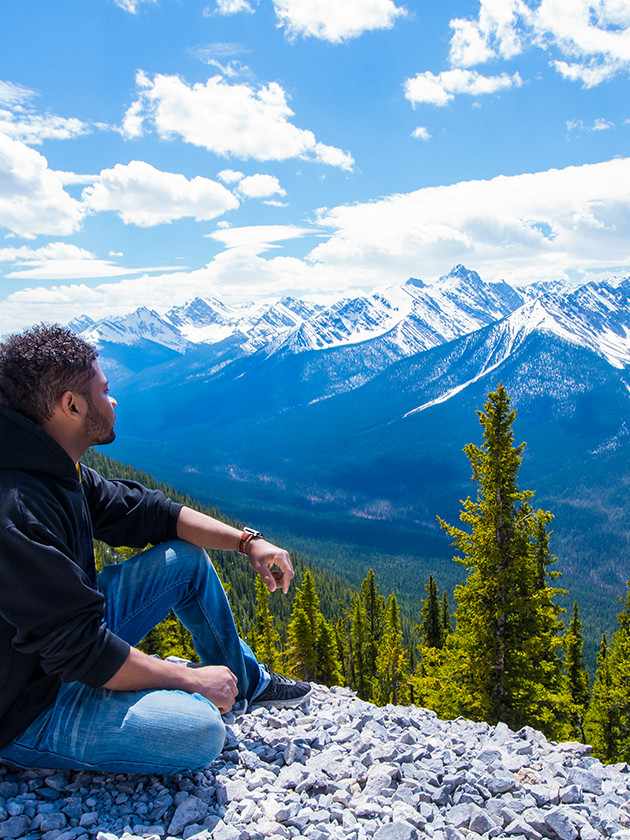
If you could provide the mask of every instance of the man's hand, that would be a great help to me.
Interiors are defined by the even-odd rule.
[[[242,531],[190,508],[183,507],[180,512],[177,524],[177,534],[179,538],[198,546],[206,548],[224,550],[236,550],[239,545]],[[248,558],[253,568],[261,577],[271,593],[280,587],[286,595],[294,573],[288,552],[260,538],[249,540],[245,549]]]
[[[249,540],[245,549],[249,562],[265,583],[271,593],[278,588],[282,589],[283,593],[287,594],[291,580],[294,576],[294,571],[287,551],[259,538]]]
[[[188,668],[197,682],[197,686],[187,688],[188,692],[200,694],[213,703],[222,714],[229,712],[233,706],[238,692],[237,679],[230,669],[225,666],[203,666],[192,669]]]
[[[162,660],[145,654],[136,648],[132,647],[124,664],[103,687],[119,691],[165,689],[177,689],[202,695],[216,706],[222,714],[227,713],[233,706],[238,692],[237,677],[225,666],[203,666],[191,668],[185,667],[178,663]]]

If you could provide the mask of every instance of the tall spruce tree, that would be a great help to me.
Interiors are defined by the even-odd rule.
[[[571,702],[570,716],[571,736],[585,742],[584,717],[590,700],[589,677],[584,663],[582,625],[579,619],[579,608],[576,600],[573,606],[573,614],[564,640],[566,671],[568,686]]]
[[[515,418],[506,389],[501,385],[489,395],[483,411],[477,412],[483,429],[483,445],[468,444],[464,450],[471,463],[473,481],[478,484],[477,499],[466,498],[460,518],[469,531],[439,521],[464,556],[454,558],[468,569],[467,581],[456,588],[456,626],[441,657],[434,658],[427,685],[439,712],[465,715],[495,723],[502,720],[517,729],[528,723],[557,738],[566,732],[565,715],[567,696],[563,692],[561,662],[557,652],[560,644],[559,608],[552,601],[558,591],[547,584],[547,569],[554,559],[549,552],[546,527],[553,516],[547,512],[533,510],[529,502],[534,492],[518,490],[517,477],[525,444],[515,445],[512,427]],[[431,663],[423,663],[429,672]]]

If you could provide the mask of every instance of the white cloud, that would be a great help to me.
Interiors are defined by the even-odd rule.
[[[277,177],[266,174],[255,174],[255,175],[244,177],[240,182],[238,186],[238,192],[242,195],[248,198],[268,198],[277,195],[282,196],[286,195],[286,191],[282,188]]]
[[[0,332],[40,320],[44,310],[48,319],[68,320],[83,311],[93,317],[130,311],[150,299],[152,307],[166,309],[195,295],[217,296],[227,301],[262,300],[286,294],[347,293],[417,276],[432,280],[460,261],[478,271],[487,280],[503,278],[515,283],[564,277],[568,271],[594,276],[630,268],[630,168],[630,158],[590,165],[423,189],[371,202],[320,211],[315,226],[267,225],[229,228],[220,223],[209,238],[225,247],[206,266],[192,270],[146,271],[134,276],[127,270],[119,281],[109,280],[91,289],[86,283],[61,282],[52,288],[37,287],[16,292],[4,300],[0,309]],[[87,278],[107,269],[108,261],[97,261],[87,251],[55,242],[55,249],[4,249],[0,258],[16,261],[17,271],[39,270],[41,278],[62,278],[62,262],[66,277]],[[281,242],[317,237],[320,243],[303,259],[278,255]]]
[[[36,92],[24,86],[6,81],[0,80],[0,105],[12,107],[20,106],[29,101],[32,97],[36,96]]]
[[[147,269],[130,269],[116,265],[110,261],[97,259],[93,253],[72,244],[63,242],[54,242],[40,248],[34,249],[24,246],[16,248],[0,248],[0,262],[14,262],[16,267],[4,275],[9,278],[18,278],[34,280],[65,280],[123,276],[143,272]],[[110,254],[110,256],[122,256],[122,254]]]
[[[475,96],[494,93],[500,90],[522,85],[522,80],[517,72],[511,76],[505,73],[497,76],[484,76],[475,71],[460,69],[453,69],[435,75],[428,71],[418,74],[405,82],[405,97],[414,104],[426,103],[438,106],[443,106],[447,104],[458,94],[464,94]]]
[[[470,20],[456,19],[450,22],[453,30],[450,52],[451,65],[468,67],[496,58],[511,58],[533,44],[555,54],[552,66],[567,79],[581,81],[585,87],[592,87],[621,72],[630,70],[630,4],[625,0],[524,0],[481,0],[478,18]]]
[[[423,126],[418,126],[412,133],[413,137],[420,140],[425,141],[429,140],[431,137],[431,135],[427,128]]]
[[[30,145],[40,144],[44,139],[69,139],[89,132],[88,126],[76,118],[64,118],[49,113],[37,114],[31,101],[38,95],[35,91],[12,82],[0,81],[0,133]]]
[[[630,157],[603,163],[483,181],[464,182],[444,187],[428,188],[374,202],[321,211],[318,222],[332,231],[331,236],[313,250],[308,258],[343,271],[349,264],[371,276],[402,279],[415,273],[437,276],[459,261],[472,266],[489,279],[504,277],[516,280],[536,272],[550,278],[561,276],[568,270],[602,270],[615,265],[630,265],[630,161]]]
[[[139,7],[144,3],[156,3],[158,0],[113,0],[113,2],[123,10],[133,14],[137,14]]]
[[[336,0],[274,0],[274,6],[281,26],[284,26],[288,37],[309,36],[335,43],[357,37],[367,31],[392,28],[397,17],[405,14],[404,8],[396,6],[392,0]]]
[[[231,192],[217,182],[198,176],[189,180],[181,174],[160,171],[143,161],[133,161],[126,165],[119,164],[112,168],[102,171],[97,182],[84,190],[83,195],[86,207],[94,211],[116,211],[125,224],[133,224],[143,228],[190,216],[194,217],[197,221],[213,219],[225,212],[238,206],[238,201]]]
[[[245,175],[241,172],[229,169],[226,169],[219,172],[217,176],[220,180],[227,184],[235,183],[241,180]]]
[[[254,225],[218,230],[206,236],[223,244],[229,249],[237,248],[251,253],[258,254],[267,250],[278,242],[305,237],[314,233],[313,229],[289,225]]]
[[[254,9],[250,3],[245,0],[217,0],[217,13],[224,15],[230,15],[244,12],[249,13],[253,13]]]
[[[180,77],[157,74],[151,81],[144,73],[138,73],[137,83],[140,90],[139,97],[132,105],[125,116],[123,131],[130,137],[141,136],[144,121],[151,121],[162,138],[180,137],[186,142],[205,149],[218,155],[261,160],[284,160],[294,157],[314,160],[347,169],[352,169],[353,159],[347,152],[319,143],[311,131],[298,128],[289,121],[295,115],[288,105],[286,94],[281,86],[274,82],[256,88],[248,83],[229,84],[220,76],[211,77],[205,84],[197,83],[189,87]]]
[[[614,127],[614,122],[608,121],[603,118],[599,118],[594,121],[592,125],[587,125],[580,119],[572,120],[567,123],[567,128],[569,131],[592,132],[607,130]]]
[[[81,204],[63,190],[63,174],[49,169],[47,161],[40,153],[20,142],[0,133],[0,225],[12,232],[26,238],[32,238],[38,235],[69,235],[79,228],[85,212]]]

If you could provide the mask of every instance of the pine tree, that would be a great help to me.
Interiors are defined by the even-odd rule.
[[[588,673],[584,664],[583,647],[582,625],[579,619],[579,611],[577,601],[574,601],[572,618],[567,631],[564,642],[566,654],[565,658],[568,686],[571,699],[570,722],[572,731],[570,736],[579,738],[583,743],[586,739],[583,726],[584,718],[590,697]]]
[[[256,604],[256,611],[248,639],[251,648],[259,662],[264,663],[272,672],[280,669],[280,637],[273,620],[269,607],[270,592],[260,577],[256,576],[255,582]]]
[[[366,656],[365,652],[367,635],[366,631],[367,619],[365,609],[360,595],[357,591],[353,597],[351,606],[350,625],[350,640],[349,644],[350,652],[351,685],[361,699],[367,700],[370,695],[370,678],[366,664]]]
[[[376,677],[373,682],[372,701],[380,705],[389,703],[396,704],[404,703],[408,698],[407,682],[408,676],[407,659],[406,652],[403,648],[399,609],[395,594],[392,592],[386,606],[384,618],[384,628],[377,655],[376,668]]]
[[[525,444],[515,445],[512,427],[515,417],[507,392],[501,383],[478,414],[483,430],[483,445],[468,444],[464,450],[471,463],[473,480],[479,485],[476,500],[466,499],[459,518],[471,530],[464,530],[440,521],[464,556],[457,559],[469,572],[466,582],[456,588],[456,628],[449,638],[443,655],[434,659],[432,667],[425,661],[430,692],[442,709],[495,723],[502,720],[516,730],[527,723],[557,738],[565,729],[563,718],[567,697],[563,693],[561,663],[558,653],[560,624],[553,598],[559,591],[547,585],[548,567],[554,560],[549,551],[546,527],[553,517],[542,510],[534,512],[529,502],[534,492],[518,490],[517,477]]]
[[[341,671],[338,650],[333,630],[325,619],[319,608],[319,601],[315,588],[314,580],[311,572],[306,570],[301,587],[297,590],[290,622],[288,627],[287,666],[290,672],[301,679],[322,682],[329,685],[339,684],[341,680]]]
[[[420,614],[421,616],[421,621],[417,629],[420,634],[423,645],[427,647],[441,648],[444,640],[443,623],[438,596],[438,589],[432,574],[430,574],[428,583],[424,586],[428,596],[423,600]]]
[[[622,600],[623,608],[618,617],[619,627],[613,637],[610,647],[606,646],[604,637],[598,658],[598,666],[591,701],[585,721],[585,727],[589,740],[593,745],[595,755],[605,761],[630,761],[630,580],[626,598]]]
[[[317,670],[317,679],[328,686],[339,685],[343,685],[343,678],[337,642],[335,632],[329,623],[324,619],[320,626],[320,633],[317,642],[317,651],[318,655]]]
[[[365,613],[365,638],[363,646],[364,656],[364,664],[367,680],[371,682],[376,676],[376,661],[383,630],[383,623],[385,607],[385,598],[379,594],[379,585],[376,584],[374,571],[370,569],[361,585],[361,599]]]

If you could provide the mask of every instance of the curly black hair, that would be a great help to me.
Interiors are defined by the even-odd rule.
[[[93,366],[98,354],[96,349],[69,329],[57,324],[50,325],[40,324],[22,333],[9,336],[0,346],[0,403],[14,410],[39,425],[52,416],[56,401],[66,390],[74,390],[84,395],[87,384],[94,374]]]

